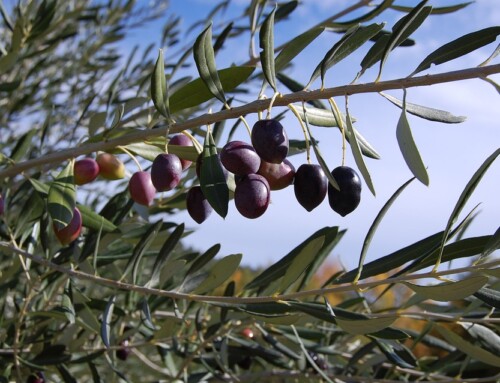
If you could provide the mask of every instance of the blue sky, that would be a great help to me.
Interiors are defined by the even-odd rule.
[[[333,253],[348,269],[356,265],[364,238],[379,210],[398,187],[412,176],[398,149],[395,132],[400,110],[378,95],[353,95],[349,100],[350,113],[357,118],[356,127],[381,154],[382,160],[366,160],[377,194],[373,197],[364,184],[361,203],[355,212],[343,218],[332,211],[326,200],[310,214],[296,202],[292,187],[272,193],[270,206],[265,214],[257,220],[249,220],[240,216],[232,203],[225,221],[214,213],[203,225],[198,225],[183,213],[175,217],[178,222],[184,221],[196,231],[185,240],[194,247],[205,249],[215,243],[222,243],[222,254],[243,253],[243,263],[255,266],[266,266],[280,258],[312,233],[324,226],[338,226],[349,230]],[[469,80],[408,90],[407,101],[446,110],[469,118],[465,123],[449,125],[427,121],[410,115],[409,119],[414,137],[430,176],[430,187],[415,182],[408,187],[393,206],[378,229],[367,257],[367,261],[375,259],[443,229],[460,194],[474,172],[489,155],[500,146],[499,124],[500,115],[498,94],[492,86],[481,80]],[[382,76],[386,80],[407,76],[424,57],[438,47],[466,33],[499,24],[500,12],[497,0],[480,0],[460,12],[442,16],[430,16],[412,37],[417,40],[417,46],[395,50],[390,56]],[[491,234],[498,228],[500,214],[499,183],[500,160],[492,166],[470,200],[462,216],[479,203],[481,212],[470,228],[469,236]],[[287,21],[277,24],[275,31],[276,46],[342,9],[353,1],[304,0],[299,10]],[[318,62],[340,36],[330,33],[325,33],[296,58],[290,75],[305,84]],[[327,72],[326,87],[348,84],[355,76],[368,47],[363,48]],[[313,127],[313,133],[319,141],[322,152],[331,169],[341,164],[341,138],[338,130]],[[172,11],[182,16],[184,29],[205,15],[217,2],[209,0],[172,0]],[[452,62],[433,68],[425,73],[436,73],[476,66],[487,58],[495,49],[497,42]],[[218,68],[248,60],[248,35],[245,40],[232,41],[217,56]],[[298,122],[290,115],[284,123],[290,138],[303,138]],[[226,13],[214,22],[227,20],[241,12],[248,1],[234,1]],[[404,14],[390,11],[374,21],[387,21],[387,30]],[[377,70],[370,70],[358,82],[369,82],[375,79]],[[297,167],[306,162],[305,154],[289,158]],[[457,2],[430,0],[432,6],[446,6]],[[249,141],[248,135],[243,129],[237,138]],[[347,165],[356,167],[348,149]],[[418,1],[397,1],[402,5],[415,5]],[[388,92],[401,99],[402,91]],[[345,99],[339,97],[336,102],[343,108]],[[195,30],[188,37],[195,37],[201,30]],[[248,120],[251,125],[257,116],[249,116]],[[288,92],[284,86],[279,88],[282,93]],[[272,112],[278,114],[282,109],[277,108]],[[155,33],[150,31],[154,42]],[[157,36],[162,35],[159,27]]]

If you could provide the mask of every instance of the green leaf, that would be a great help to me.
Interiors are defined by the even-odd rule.
[[[433,7],[431,11],[431,14],[437,15],[438,14],[442,14],[451,13],[459,10],[462,9],[471,4],[475,2],[473,1],[469,2],[448,6],[442,7]],[[391,5],[390,8],[398,11],[405,12],[409,12],[414,8],[410,7],[402,6],[398,5]]]
[[[426,169],[414,140],[406,114],[406,94],[403,100],[403,107],[401,115],[397,125],[396,134],[400,150],[407,165],[417,179],[425,185],[429,186],[429,177]]]
[[[353,129],[351,118],[347,110],[345,129],[346,127],[346,136],[349,137],[349,141],[352,153],[354,157],[356,164],[362,175],[364,180],[372,194],[375,196],[376,195],[374,187],[371,176],[365,163],[362,154],[360,147],[357,141],[357,138],[354,132],[354,127]]]
[[[409,37],[424,21],[430,13],[432,9],[430,6],[424,7],[428,0],[423,0],[409,13],[397,22],[393,28],[393,31],[388,40],[381,57],[379,71],[377,79],[379,79],[381,75],[383,67],[391,51]]]
[[[73,161],[70,161],[51,184],[48,194],[48,212],[54,223],[57,228],[61,229],[67,226],[71,222],[76,204],[76,189],[74,184],[73,169]]]
[[[383,317],[379,318],[359,319],[341,319],[338,315],[335,318],[337,325],[345,331],[350,334],[357,335],[361,335],[378,332],[386,328],[390,327],[397,317]]]
[[[437,49],[426,57],[417,67],[410,76],[429,68],[433,64],[438,65],[462,56],[490,43],[494,42],[500,33],[500,27],[491,27],[467,34],[448,43]]]
[[[193,54],[196,65],[201,78],[212,95],[225,104],[226,100],[223,87],[217,72],[214,52],[212,44],[212,23],[210,23],[206,29],[199,35],[194,44]]]
[[[222,284],[229,278],[231,277],[238,267],[240,263],[242,258],[242,254],[233,254],[225,257],[216,262],[210,269],[207,276],[205,280],[198,285],[192,293],[195,294],[202,294],[211,291]]]
[[[176,246],[184,233],[184,223],[177,226],[164,243],[160,250],[153,266],[153,272],[150,280],[146,286],[149,287],[154,287],[158,284],[161,271],[163,267],[169,256]]]
[[[496,333],[487,327],[477,323],[463,322],[458,322],[467,332],[485,348],[491,351],[495,355],[500,355],[500,336]]]
[[[170,109],[172,114],[182,110],[199,105],[209,100],[213,97],[211,91],[205,86],[204,82],[200,77],[183,86],[170,96]],[[217,73],[221,83],[226,91],[229,92],[233,90],[239,85],[247,80],[250,75],[254,72],[255,67],[249,66],[235,66],[219,70]]]
[[[111,325],[113,312],[116,300],[116,296],[111,296],[109,299],[104,311],[101,323],[101,337],[106,348],[110,347]]]
[[[280,52],[275,59],[275,69],[278,73],[281,70],[289,63],[304,49],[316,39],[325,29],[324,27],[319,27],[307,31],[301,34],[290,41],[286,44]]]
[[[116,225],[99,214],[95,212],[87,206],[83,205],[77,203],[76,205],[80,211],[82,216],[82,226],[98,231],[102,229],[103,232],[112,232],[118,229]]]
[[[379,348],[391,362],[402,368],[413,368],[417,366],[417,361],[415,357],[407,347],[397,341],[392,340],[380,339],[373,339]]]
[[[308,86],[320,75],[322,83],[324,83],[324,78],[327,70],[351,54],[383,29],[385,23],[374,23],[366,27],[357,25],[346,31],[344,35],[326,54],[321,62],[315,69],[309,81]]]
[[[310,265],[314,261],[323,245],[325,241],[325,236],[320,236],[307,243],[300,251],[295,257],[286,270],[285,274],[281,280],[278,291],[283,292],[295,282],[300,276]]]
[[[458,335],[444,327],[440,326],[435,326],[435,328],[446,341],[454,346],[461,351],[468,355],[472,358],[482,362],[496,367],[500,367],[500,357],[493,354],[465,340]]]
[[[481,262],[495,251],[499,249],[500,249],[500,226],[495,232],[480,256],[476,263]]]
[[[366,236],[364,240],[358,264],[358,272],[355,281],[359,280],[362,273],[364,262],[369,246],[378,227],[387,212],[397,198],[403,191],[414,179],[414,177],[406,182],[400,187],[396,191],[389,199],[384,205],[380,211],[377,215],[374,221],[370,227]]]
[[[204,195],[207,200],[213,208],[221,217],[225,218],[228,211],[229,195],[229,191],[220,160],[217,154],[217,149],[209,128],[207,130],[204,145],[203,156],[203,160],[200,172],[200,185]]]
[[[246,291],[265,287],[284,276],[287,270],[295,259],[308,244],[318,238],[325,238],[334,233],[338,232],[338,227],[324,227],[314,233],[277,262],[262,272],[245,286]]]
[[[488,305],[497,309],[500,309],[500,292],[492,289],[487,288],[483,288],[473,294],[477,298]]]
[[[165,73],[163,52],[160,48],[159,53],[154,69],[153,73],[151,77],[151,95],[153,103],[160,114],[166,118],[170,118],[168,94],[168,91]]]
[[[33,137],[36,135],[37,131],[36,129],[32,129],[27,132],[17,139],[17,142],[10,155],[9,158],[15,162],[20,160],[27,155],[29,151],[33,149]]]
[[[445,229],[443,235],[439,251],[438,262],[442,256],[444,248],[444,245],[447,241],[450,230],[453,225],[457,219],[460,213],[477,186],[488,169],[494,161],[500,154],[500,147],[493,154],[489,156],[471,178],[462,192],[449,218]]]
[[[418,294],[427,299],[446,302],[454,300],[458,300],[465,299],[479,290],[488,282],[488,278],[484,276],[476,276],[468,278],[455,282],[447,282],[431,286],[419,286],[405,281],[404,284]]]
[[[259,34],[259,45],[261,49],[260,58],[263,72],[267,82],[272,87],[275,92],[277,92],[276,79],[276,73],[274,51],[274,18],[276,10],[276,6],[265,19],[261,27]]]
[[[149,247],[153,241],[156,237],[162,227],[163,221],[160,219],[155,223],[150,226],[146,232],[141,238],[137,244],[134,248],[132,255],[129,259],[122,276],[122,280],[131,270],[132,272],[132,283],[136,285],[137,277],[138,267],[141,260],[145,252]]]
[[[369,12],[361,16],[351,20],[345,22],[327,23],[327,25],[332,27],[341,26],[348,26],[364,22],[370,20],[374,18],[380,14],[386,9],[390,7],[395,0],[384,0]]]
[[[428,120],[433,121],[444,123],[460,123],[465,121],[468,118],[464,116],[456,116],[446,111],[441,110],[428,107],[406,102],[406,111],[411,114]],[[403,101],[400,100],[388,94],[380,92],[379,94],[381,95],[392,103],[400,108],[403,108]]]
[[[221,246],[220,244],[217,244],[212,246],[212,247],[205,251],[205,253],[198,257],[193,263],[186,274],[187,275],[193,274],[194,273],[199,270],[209,262],[217,255],[220,250]]]
[[[141,157],[152,162],[159,154],[163,154],[165,152],[159,146],[147,143],[148,142],[137,142],[139,143],[134,143],[123,146],[133,154]]]

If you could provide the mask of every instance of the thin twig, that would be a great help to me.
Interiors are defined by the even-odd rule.
[[[500,260],[496,260],[491,262],[478,265],[445,270],[438,272],[429,272],[407,275],[379,280],[355,284],[347,283],[326,288],[314,289],[279,295],[251,297],[241,297],[219,296],[199,295],[182,293],[174,291],[168,291],[131,284],[101,277],[65,267],[54,263],[46,259],[17,248],[5,242],[0,242],[0,249],[9,250],[30,259],[35,262],[51,269],[82,280],[89,280],[104,286],[112,288],[137,292],[143,294],[168,297],[174,299],[190,301],[209,302],[219,302],[236,304],[276,302],[301,298],[309,296],[322,295],[339,292],[354,291],[358,289],[362,289],[371,288],[376,286],[421,279],[430,278],[434,279],[440,276],[472,272],[480,273],[483,270],[487,270],[500,265]]]

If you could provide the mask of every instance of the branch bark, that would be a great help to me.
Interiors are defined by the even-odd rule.
[[[50,153],[38,158],[12,165],[0,171],[0,178],[12,177],[30,169],[52,164],[57,164],[71,158],[99,151],[106,151],[125,145],[146,140],[150,138],[163,136],[168,132],[175,133],[224,120],[238,118],[245,115],[269,109],[271,99],[264,100],[257,100],[241,106],[211,114],[207,113],[184,122],[174,124],[168,127],[140,131],[102,142],[86,144],[75,148],[66,149]],[[490,75],[500,73],[500,64],[478,67],[430,75],[401,78],[392,80],[359,84],[353,84],[310,91],[302,91],[286,94],[276,98],[273,106],[286,106],[293,103],[318,99],[327,99],[331,97],[379,92],[388,90],[428,86],[437,84],[477,78],[484,78]]]

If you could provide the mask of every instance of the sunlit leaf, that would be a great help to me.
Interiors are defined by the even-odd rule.
[[[435,328],[446,341],[453,345],[461,351],[468,355],[472,358],[482,362],[496,367],[500,367],[500,357],[489,352],[467,341],[462,338],[457,334],[442,326],[435,326]]]
[[[454,300],[460,300],[468,297],[473,294],[481,288],[488,282],[488,278],[483,276],[476,276],[468,278],[455,282],[446,282],[431,286],[421,286],[407,282],[403,283],[408,287],[418,294],[427,299],[446,302]]]
[[[198,285],[192,293],[195,294],[202,294],[211,291],[226,281],[235,272],[238,267],[240,263],[242,258],[242,254],[233,254],[225,257],[216,262],[209,270],[208,275],[202,283]]]
[[[405,98],[403,100],[403,109],[398,122],[396,131],[396,135],[400,149],[400,150],[407,165],[417,179],[425,185],[429,186],[429,177],[426,169],[414,140],[406,114]]]
[[[462,56],[490,43],[494,42],[500,33],[500,27],[491,27],[467,34],[456,39],[442,46],[427,56],[417,67],[412,73],[412,76],[417,73],[427,69],[433,64],[438,65]]]
[[[342,329],[348,333],[355,335],[362,335],[371,333],[375,333],[384,329],[392,325],[392,324],[398,317],[383,317],[379,318],[359,319],[355,320],[351,319],[342,319],[338,316],[336,316],[335,320]]]
[[[374,340],[379,348],[391,362],[402,368],[413,368],[417,366],[417,361],[415,357],[407,347],[397,341],[392,340],[378,339],[374,339]]]
[[[471,4],[475,2],[473,1],[469,2],[453,5],[441,7],[433,7],[431,11],[431,14],[442,14],[451,13],[459,10],[462,9]],[[409,12],[414,8],[394,4],[389,7],[392,9],[403,12]]]
[[[266,18],[261,27],[259,34],[259,45],[261,49],[260,58],[263,72],[267,82],[273,88],[275,92],[277,91],[276,80],[276,73],[274,51],[274,18],[276,9],[275,7]]]
[[[217,154],[217,149],[209,128],[207,130],[204,145],[203,156],[203,160],[200,172],[200,185],[204,195],[207,200],[213,208],[221,217],[225,218],[228,211],[229,195],[229,191],[223,171],[221,162]]]
[[[76,191],[73,174],[73,161],[70,161],[62,171],[58,175],[52,183],[51,183],[47,198],[48,202],[48,211],[55,225],[59,229],[66,227],[71,222],[76,204]]]
[[[500,355],[500,336],[492,330],[487,327],[483,325],[478,323],[462,322],[458,322],[467,332],[485,348],[492,352],[495,355]]]
[[[105,346],[109,348],[111,344],[110,340],[111,332],[111,327],[112,317],[116,299],[116,296],[111,296],[109,299],[103,314],[101,324],[101,337]]]
[[[212,44],[212,24],[210,23],[206,29],[199,35],[195,42],[193,52],[196,65],[201,78],[212,95],[225,104],[226,100],[224,93],[224,90],[216,69],[215,56]]]
[[[414,115],[428,120],[440,122],[445,123],[460,123],[465,121],[468,118],[464,116],[455,116],[449,112],[437,109],[406,102],[405,104],[407,112]],[[392,103],[400,108],[403,108],[403,101],[400,100],[388,94],[380,92],[380,96],[381,95]]]
[[[151,77],[151,94],[152,100],[157,110],[160,114],[166,118],[169,118],[170,114],[169,110],[168,91],[165,73],[164,64],[163,50],[159,49],[159,53],[154,69],[153,73]]]
[[[117,230],[117,226],[110,221],[105,218],[101,215],[97,213],[92,209],[87,206],[83,205],[77,203],[76,205],[80,211],[82,216],[82,224],[83,226],[97,231],[101,230],[104,232],[112,232]]]

